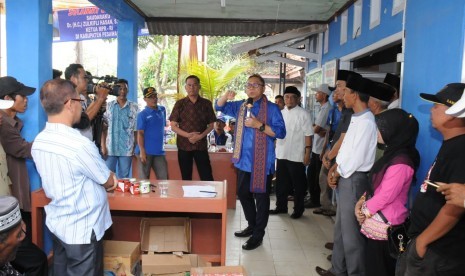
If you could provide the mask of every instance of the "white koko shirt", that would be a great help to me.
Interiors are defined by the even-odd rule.
[[[300,106],[297,106],[289,110],[286,106],[281,112],[285,123],[286,135],[284,139],[276,139],[276,159],[283,159],[295,162],[303,162],[305,153],[305,136],[314,136],[312,119],[310,113]]]
[[[368,172],[371,168],[374,162],[377,142],[377,129],[374,116],[367,108],[366,110],[352,115],[351,121],[348,129],[336,158],[336,162],[338,165],[337,172],[344,178],[348,178],[355,172]]]

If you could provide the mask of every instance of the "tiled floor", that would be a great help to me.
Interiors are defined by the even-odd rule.
[[[234,236],[234,232],[248,227],[239,201],[237,201],[236,210],[228,210],[227,243],[226,265],[241,265],[246,268],[248,275],[253,276],[259,275],[264,276],[292,275],[301,276],[316,276],[315,266],[320,266],[324,268],[330,268],[330,262],[325,258],[332,252],[324,248],[324,244],[332,240],[334,223],[332,219],[321,215],[314,215],[311,209],[307,209],[303,216],[297,220],[291,219],[288,214],[270,215],[269,221],[263,243],[259,248],[251,251],[242,250],[241,246],[248,238],[238,238]],[[271,206],[274,208],[276,199],[272,196]],[[292,212],[292,203],[289,201],[289,212]]]

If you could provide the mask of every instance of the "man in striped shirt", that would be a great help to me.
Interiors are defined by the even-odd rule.
[[[55,79],[45,83],[40,92],[40,100],[49,118],[44,130],[36,138],[32,147],[32,155],[41,178],[44,191],[51,201],[45,208],[47,226],[53,234],[54,263],[53,268],[55,275],[103,275],[103,247],[102,238],[106,229],[110,227],[112,223],[106,192],[114,189],[117,183],[114,173],[109,170],[102,159],[95,144],[80,134],[78,130],[72,128],[73,124],[79,122],[82,110],[80,102],[82,101],[70,81]]]

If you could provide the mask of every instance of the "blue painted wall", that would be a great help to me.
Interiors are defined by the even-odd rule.
[[[437,93],[445,84],[453,82],[461,82],[465,17],[465,2],[452,0],[443,1],[427,0],[407,0],[405,28],[406,34],[404,52],[404,72],[402,107],[416,116],[420,124],[420,131],[416,146],[420,151],[422,160],[420,169],[417,175],[419,182],[423,180],[435,157],[442,141],[442,136],[430,126],[430,113],[431,103],[421,100],[418,93]]]
[[[419,96],[420,92],[435,93],[448,83],[461,81],[465,22],[465,2],[452,0],[439,1],[431,0],[408,0],[406,5],[405,26],[404,62],[402,92],[402,108],[416,116],[420,124],[420,131],[417,144],[422,160],[417,176],[418,182],[422,182],[437,153],[442,141],[442,136],[430,126],[430,110],[432,104],[422,100]],[[346,44],[340,45],[340,34],[341,16],[329,24],[329,42],[328,53],[323,56],[323,64],[328,61],[345,56],[401,31],[403,26],[403,11],[392,16],[392,1],[382,0],[381,17],[380,24],[371,30],[369,28],[369,0],[364,0],[362,11],[362,31],[360,36],[353,40],[352,36],[354,7],[350,7],[348,13],[348,36]]]
[[[347,42],[342,45],[340,44],[341,20],[341,15],[337,16],[337,23],[334,19],[329,25],[329,41],[328,53],[323,55],[323,64],[328,61],[341,57],[361,49],[389,36],[397,33],[402,30],[402,24],[403,12],[398,13],[392,17],[392,1],[381,0],[381,16],[379,25],[370,30],[369,28],[370,0],[363,0],[362,11],[362,20],[361,35],[353,39],[352,39],[354,15],[354,6],[349,7],[348,15]]]
[[[22,136],[29,142],[33,141],[37,134],[43,129],[46,120],[46,116],[40,103],[39,96],[41,86],[48,80],[52,78],[52,26],[49,22],[49,16],[52,11],[52,0],[6,0],[6,5],[7,65],[7,75],[15,77],[26,85],[36,88],[36,92],[32,95],[28,97],[28,106],[27,111],[23,114],[18,115],[24,122],[24,126],[22,132]],[[36,190],[41,187],[41,181],[34,164],[32,160],[26,160],[30,182],[31,190]],[[46,233],[44,248],[45,252],[49,252],[51,248],[51,242]]]

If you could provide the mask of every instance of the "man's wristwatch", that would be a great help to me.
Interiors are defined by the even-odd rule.
[[[265,129],[265,123],[261,123],[263,124],[257,129],[261,132],[263,132]]]

